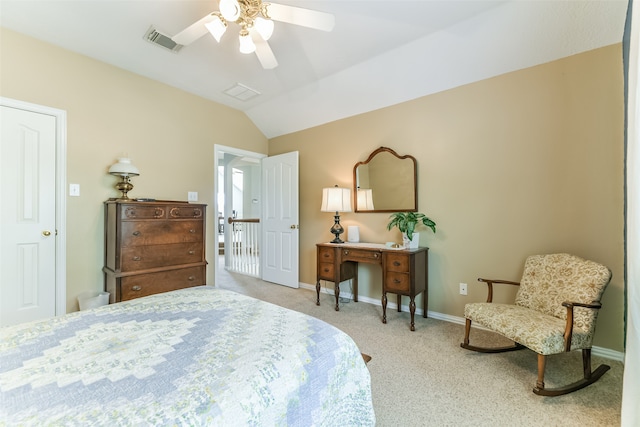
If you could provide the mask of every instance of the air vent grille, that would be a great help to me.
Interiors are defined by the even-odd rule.
[[[160,32],[152,26],[147,31],[144,36],[144,39],[152,43],[162,47],[173,52],[178,52],[183,46],[183,45],[175,43],[170,37]]]
[[[232,97],[242,101],[246,101],[255,97],[262,94],[260,92],[247,86],[240,83],[236,83],[235,85],[231,87],[224,91],[224,93]]]

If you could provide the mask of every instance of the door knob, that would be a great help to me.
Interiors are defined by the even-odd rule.
[[[291,225],[290,228],[291,229],[298,229],[298,225],[294,224],[295,225]]]
[[[48,230],[44,230],[43,232],[42,230],[42,235],[46,237],[50,236],[51,234],[52,233]]]

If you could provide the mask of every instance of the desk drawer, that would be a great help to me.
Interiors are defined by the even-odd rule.
[[[335,267],[333,263],[327,263],[321,262],[318,266],[318,279],[329,280],[334,280],[335,276]]]
[[[410,269],[410,255],[401,254],[395,253],[387,253],[386,257],[385,266],[388,272],[395,272],[408,273]]]
[[[410,290],[410,275],[406,273],[401,273],[388,271],[386,276],[384,286],[384,291],[387,292],[403,294],[409,294]]]
[[[373,263],[381,263],[382,253],[377,251],[365,250],[360,249],[344,248],[342,251],[342,259],[352,261],[358,262]]]
[[[321,263],[334,263],[335,261],[335,255],[334,248],[326,247],[319,247],[318,250],[318,262]]]

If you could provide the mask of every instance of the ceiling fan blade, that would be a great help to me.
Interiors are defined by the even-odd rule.
[[[266,41],[259,35],[255,29],[251,29],[250,33],[253,41],[256,47],[255,53],[263,68],[266,69],[272,69],[278,66],[278,63],[273,52],[270,47],[267,41]]]
[[[201,37],[205,35],[208,31],[204,24],[211,22],[215,17],[215,15],[209,14],[188,27],[171,38],[174,42],[185,46],[190,44]]]
[[[332,31],[335,25],[335,19],[334,15],[328,13],[285,5],[269,3],[266,8],[268,16],[274,20],[325,31]]]

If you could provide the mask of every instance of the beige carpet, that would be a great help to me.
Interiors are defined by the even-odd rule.
[[[362,352],[372,357],[367,365],[371,373],[374,405],[378,426],[598,426],[620,426],[623,363],[593,357],[594,368],[604,361],[612,367],[598,382],[582,390],[560,397],[541,397],[532,393],[537,373],[537,355],[529,350],[497,354],[480,354],[460,348],[464,330],[463,325],[416,316],[416,332],[409,331],[409,314],[387,310],[388,324],[381,324],[382,307],[360,302],[342,303],[339,313],[333,309],[333,296],[321,293],[321,306],[315,306],[316,292],[303,289],[292,289],[237,274],[229,273],[220,268],[218,286],[245,294],[314,316],[336,326],[351,336]],[[552,387],[579,380],[583,372],[580,352],[549,357],[547,362],[546,385]],[[472,330],[471,343],[492,344],[501,341],[487,332]]]

